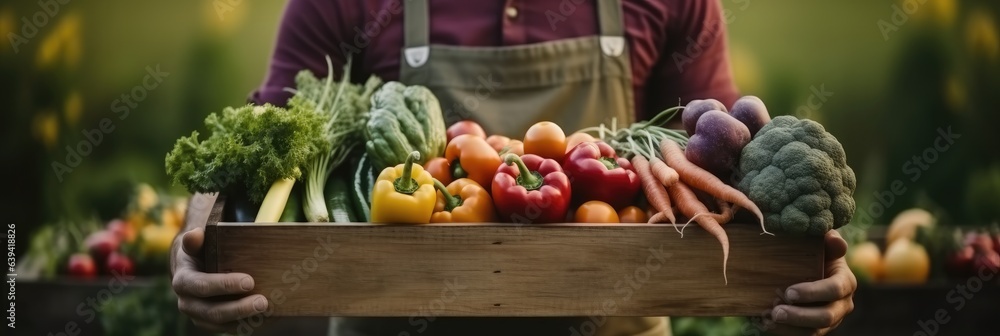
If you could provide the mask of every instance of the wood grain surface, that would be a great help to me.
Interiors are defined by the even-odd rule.
[[[771,307],[787,285],[823,278],[823,237],[760,236],[760,226],[741,224],[726,225],[732,248],[728,268],[728,285],[723,280],[721,245],[714,238],[696,226],[688,227],[683,238],[669,225],[623,224],[476,225],[468,224],[405,225],[280,223],[276,224],[218,223],[218,215],[206,227],[206,267],[212,271],[249,273],[256,281],[254,292],[267,295],[276,316],[664,316],[757,316]]]

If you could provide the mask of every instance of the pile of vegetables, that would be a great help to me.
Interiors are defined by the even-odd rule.
[[[222,192],[236,199],[235,206],[252,209],[237,212],[237,220],[247,220],[239,214],[255,212],[254,222],[296,221],[302,219],[312,222],[329,222],[367,221],[370,192],[351,192],[364,184],[368,189],[374,184],[372,172],[403,163],[413,150],[427,158],[444,155],[446,138],[442,112],[437,99],[423,86],[406,86],[396,82],[384,83],[374,75],[361,85],[351,83],[348,63],[340,80],[336,81],[328,58],[328,76],[320,79],[307,70],[296,75],[296,88],[288,90],[294,94],[285,108],[268,105],[225,108],[220,115],[213,113],[205,121],[210,137],[199,142],[197,130],[191,136],[180,138],[166,157],[166,170],[176,184],[184,185],[190,192],[214,193]],[[359,148],[365,153],[347,169],[339,169],[349,158],[358,156]]]
[[[260,205],[255,221],[369,222],[419,224],[437,222],[501,222],[531,224],[566,222],[599,223],[672,223],[683,237],[683,228],[693,221],[717,238],[723,248],[723,274],[730,250],[725,227],[741,209],[751,214],[764,233],[821,235],[850,221],[856,208],[852,196],[857,183],[839,141],[815,122],[782,115],[772,120],[762,100],[752,96],[742,97],[729,109],[714,99],[697,100],[664,111],[649,120],[618,127],[616,121],[580,130],[567,136],[557,123],[541,121],[529,128],[521,140],[488,134],[473,120],[460,121],[446,128],[440,105],[429,89],[370,78],[364,85],[352,84],[345,68],[345,76],[337,82],[331,76],[321,79],[308,72],[299,73],[288,110],[270,106],[250,106],[224,109],[222,119],[212,114],[206,121],[212,136],[199,143],[196,133],[180,140],[167,158],[167,171],[176,181],[197,192],[243,192]],[[679,116],[685,130],[673,130],[664,125]],[[296,178],[304,187],[305,201],[296,202]]]
[[[818,123],[783,115],[772,120],[763,102],[755,96],[740,97],[729,110],[715,99],[693,100],[684,107],[668,109],[648,122],[634,124],[624,129],[607,128],[603,125],[583,131],[594,133],[624,156],[631,156],[631,162],[642,183],[642,189],[655,214],[649,218],[649,223],[676,222],[679,216],[687,220],[682,228],[693,221],[718,239],[723,249],[723,270],[728,259],[729,241],[723,226],[731,220],[739,209],[745,209],[755,216],[765,233],[777,232],[795,234],[822,235],[849,222],[855,210],[853,195],[856,185],[855,175],[846,162],[846,156],[840,143]],[[675,116],[680,109],[684,132],[663,129],[657,125]]]

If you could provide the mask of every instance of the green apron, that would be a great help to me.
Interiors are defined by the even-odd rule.
[[[617,118],[619,124],[631,123],[635,117],[629,54],[626,47],[620,0],[597,0],[597,9],[601,35],[507,47],[466,47],[429,44],[429,18],[426,0],[407,0],[404,9],[405,46],[402,52],[400,79],[406,85],[425,85],[439,98],[447,123],[468,119],[477,121],[491,134],[499,134],[520,139],[531,125],[539,121],[551,121],[560,125],[567,134]]]
[[[539,121],[554,121],[567,133],[616,119],[619,125],[631,123],[635,118],[629,53],[625,44],[621,0],[597,0],[597,7],[600,35],[508,47],[468,47],[429,44],[429,16],[426,0],[406,0],[404,10],[405,47],[402,51],[400,82],[409,85],[425,85],[438,97],[448,125],[458,120],[474,120],[481,124],[489,134],[499,134],[520,139],[531,125]],[[339,336],[372,335],[409,336],[422,335],[497,335],[666,336],[670,334],[668,320],[662,317],[613,317],[501,318],[410,317],[406,318],[334,318],[330,334]]]

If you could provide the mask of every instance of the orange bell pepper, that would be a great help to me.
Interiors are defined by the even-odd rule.
[[[497,152],[484,139],[472,135],[464,134],[455,137],[452,141],[448,143],[445,153],[445,157],[450,165],[451,177],[455,179],[466,178],[471,179],[488,190],[492,183],[493,177],[496,173],[498,168],[502,163],[502,160]]]
[[[460,178],[451,183],[446,188],[442,182],[435,180],[435,186],[439,192],[431,219],[431,223],[450,223],[454,222],[465,223],[492,222],[496,221],[496,214],[489,193],[481,186],[471,179],[465,178]]]

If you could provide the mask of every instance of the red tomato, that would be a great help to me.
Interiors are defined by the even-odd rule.
[[[450,142],[453,138],[463,134],[468,134],[476,136],[486,140],[486,134],[483,128],[477,123],[473,121],[469,120],[464,120],[455,123],[449,127],[447,129],[446,133],[447,137],[447,141]]]
[[[450,165],[447,159],[439,157],[437,158],[433,158],[424,164],[424,170],[431,174],[431,176],[438,180],[442,183],[446,185],[450,184],[453,180],[451,174]]]

